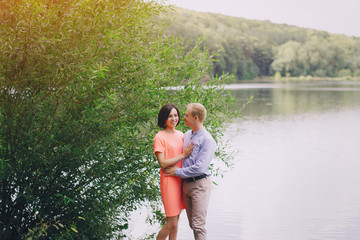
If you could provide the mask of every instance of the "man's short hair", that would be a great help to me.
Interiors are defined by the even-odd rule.
[[[206,117],[207,112],[205,108],[202,104],[198,103],[191,103],[187,106],[190,110],[191,114],[193,117],[198,116],[200,122],[204,122],[204,121]]]

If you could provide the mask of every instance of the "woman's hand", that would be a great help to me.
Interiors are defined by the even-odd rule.
[[[184,149],[183,156],[184,154],[184,158],[186,158],[190,155],[193,150],[194,143],[192,142]]]

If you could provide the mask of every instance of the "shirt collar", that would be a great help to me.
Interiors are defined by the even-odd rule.
[[[193,137],[194,136],[200,134],[205,131],[206,131],[205,127],[202,127],[201,129],[195,132],[191,131]]]

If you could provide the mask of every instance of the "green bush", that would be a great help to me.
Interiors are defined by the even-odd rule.
[[[143,201],[159,201],[158,178],[158,165],[152,152],[152,140],[157,131],[156,120],[158,111],[163,104],[173,102],[184,112],[189,102],[202,102],[210,112],[207,126],[219,143],[218,160],[229,161],[221,142],[221,130],[226,120],[234,114],[228,111],[233,99],[216,86],[230,80],[228,75],[217,78],[210,77],[205,84],[202,80],[209,72],[212,56],[207,55],[207,51],[200,48],[201,43],[197,43],[190,49],[185,50],[181,41],[164,35],[163,28],[153,17],[170,10],[153,1],[123,0],[80,0],[68,1],[46,0],[18,0],[14,1],[0,1],[0,160],[0,239],[38,238],[43,239],[110,239],[127,227],[128,214],[138,207]],[[170,90],[166,87],[183,85],[179,90]],[[185,130],[182,124],[180,130]]]

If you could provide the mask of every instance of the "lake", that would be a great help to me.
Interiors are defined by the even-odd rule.
[[[237,150],[234,169],[225,173],[223,179],[215,179],[218,185],[214,186],[207,217],[208,240],[228,239],[251,240],[356,240],[360,239],[360,82],[320,82],[318,83],[286,83],[282,84],[270,83],[236,84],[227,87],[240,102],[239,109],[249,96],[254,96],[253,102],[248,105],[243,112],[242,117],[233,121],[225,133],[225,139],[229,139],[232,150]],[[186,212],[181,213],[178,240],[194,239],[188,226]],[[135,225],[130,226],[131,230],[139,233],[145,229],[138,218]]]

